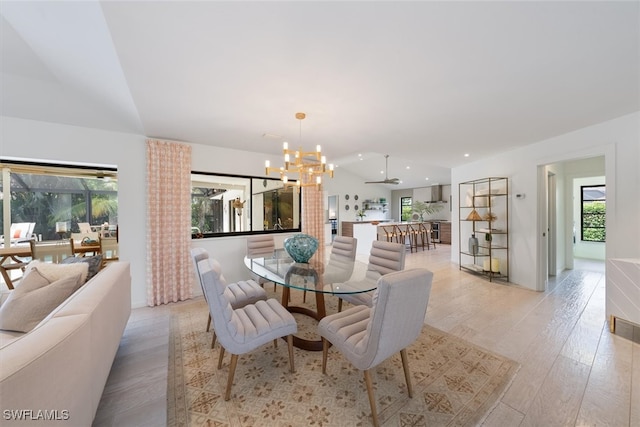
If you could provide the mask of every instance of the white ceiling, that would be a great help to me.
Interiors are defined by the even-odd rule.
[[[211,2],[149,1],[17,2],[1,1],[1,115],[144,134],[148,136],[277,154],[284,139],[308,149],[319,143],[330,160],[367,180],[384,179],[384,154],[389,154],[389,175],[404,181],[394,189],[449,183],[451,167],[640,110],[640,2]],[[307,112],[301,130],[293,114]]]

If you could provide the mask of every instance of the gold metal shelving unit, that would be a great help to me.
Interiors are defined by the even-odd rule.
[[[490,281],[509,281],[509,183],[507,177],[489,177],[481,179],[463,182],[459,184],[459,263],[460,269],[485,277]],[[474,235],[477,240],[477,245],[473,245],[469,239]]]

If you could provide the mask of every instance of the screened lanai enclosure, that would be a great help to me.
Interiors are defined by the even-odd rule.
[[[3,236],[3,243],[16,237],[10,235],[11,231],[17,235],[17,224],[34,224],[31,230],[34,238],[41,240],[52,240],[69,237],[70,233],[80,231],[79,223],[88,223],[95,230],[115,230],[118,222],[118,193],[117,170],[110,168],[103,168],[72,166],[57,166],[22,163],[3,162],[0,165],[2,172],[0,179],[0,204],[3,214],[0,218],[0,226]]]

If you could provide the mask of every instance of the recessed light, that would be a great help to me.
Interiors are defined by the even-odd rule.
[[[427,177],[424,179],[428,181],[430,179]]]
[[[464,157],[468,157],[471,155],[469,153],[465,153],[464,156]]]
[[[384,174],[384,171],[382,170],[381,169],[380,174]]]
[[[359,152],[358,157],[362,157],[362,154],[360,153]]]

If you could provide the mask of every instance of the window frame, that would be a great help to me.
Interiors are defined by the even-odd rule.
[[[411,208],[413,204],[413,197],[411,196],[402,196],[404,197],[400,197],[400,214],[399,212],[400,221],[409,221],[411,218],[411,213],[413,212],[409,212],[409,217],[405,219],[403,217],[403,207],[408,206]],[[409,200],[409,204],[405,204],[404,201],[408,199]]]
[[[254,188],[258,182],[265,183],[269,181],[276,182],[282,182],[278,178],[259,176],[233,174],[203,171],[191,171],[191,181],[194,182],[194,176],[220,177],[224,179],[235,178],[248,181],[248,190],[251,195],[251,200],[247,199],[243,212],[249,220],[249,229],[240,231],[204,232],[197,234],[192,234],[192,239],[212,238],[253,235],[262,234],[275,234],[301,232],[302,222],[302,197],[301,192],[296,190],[293,186],[285,187],[291,189],[293,196],[298,198],[297,208],[298,222],[298,226],[293,228],[271,229],[265,229],[253,230],[254,207],[252,198],[258,193],[254,192]],[[190,198],[193,199],[193,190]],[[191,205],[193,208],[193,201]]]
[[[35,193],[44,193],[73,196],[82,194],[86,207],[85,217],[79,221],[93,223],[94,215],[91,202],[94,195],[99,195],[111,197],[115,196],[116,209],[114,213],[116,228],[118,221],[118,189],[119,183],[117,167],[110,165],[86,164],[75,164],[71,163],[34,161],[0,157],[0,171],[9,170],[9,193],[13,192],[11,185],[14,175],[38,175],[79,179],[79,188],[34,187],[30,184],[26,185],[23,180],[21,185],[28,187],[23,190],[15,190],[16,192]],[[116,190],[100,189],[91,189],[84,180],[89,179],[107,179],[112,179],[116,184]],[[33,234],[49,239],[58,239],[59,237],[52,233],[53,228],[46,226],[46,222],[36,221],[32,219],[27,222],[37,222]],[[6,204],[3,197],[2,210],[8,205],[10,220],[8,225],[3,222],[0,234],[5,234],[13,222],[25,222],[14,216],[12,205],[12,198],[10,197]],[[71,217],[71,221],[65,221],[70,233],[77,227]],[[4,181],[4,173],[3,171],[2,188],[6,185]]]
[[[584,185],[580,186],[580,238],[582,242],[602,243],[606,242],[606,184],[597,184],[595,185]],[[601,214],[585,213],[585,203],[595,203],[601,201],[604,205],[604,214],[605,220],[603,226],[589,226],[585,225],[585,217],[599,215]],[[597,189],[599,188],[604,189],[604,199],[592,200],[594,199],[585,199],[585,189]],[[585,239],[585,229],[596,230],[604,230],[603,234],[604,238],[600,240],[590,239]]]

